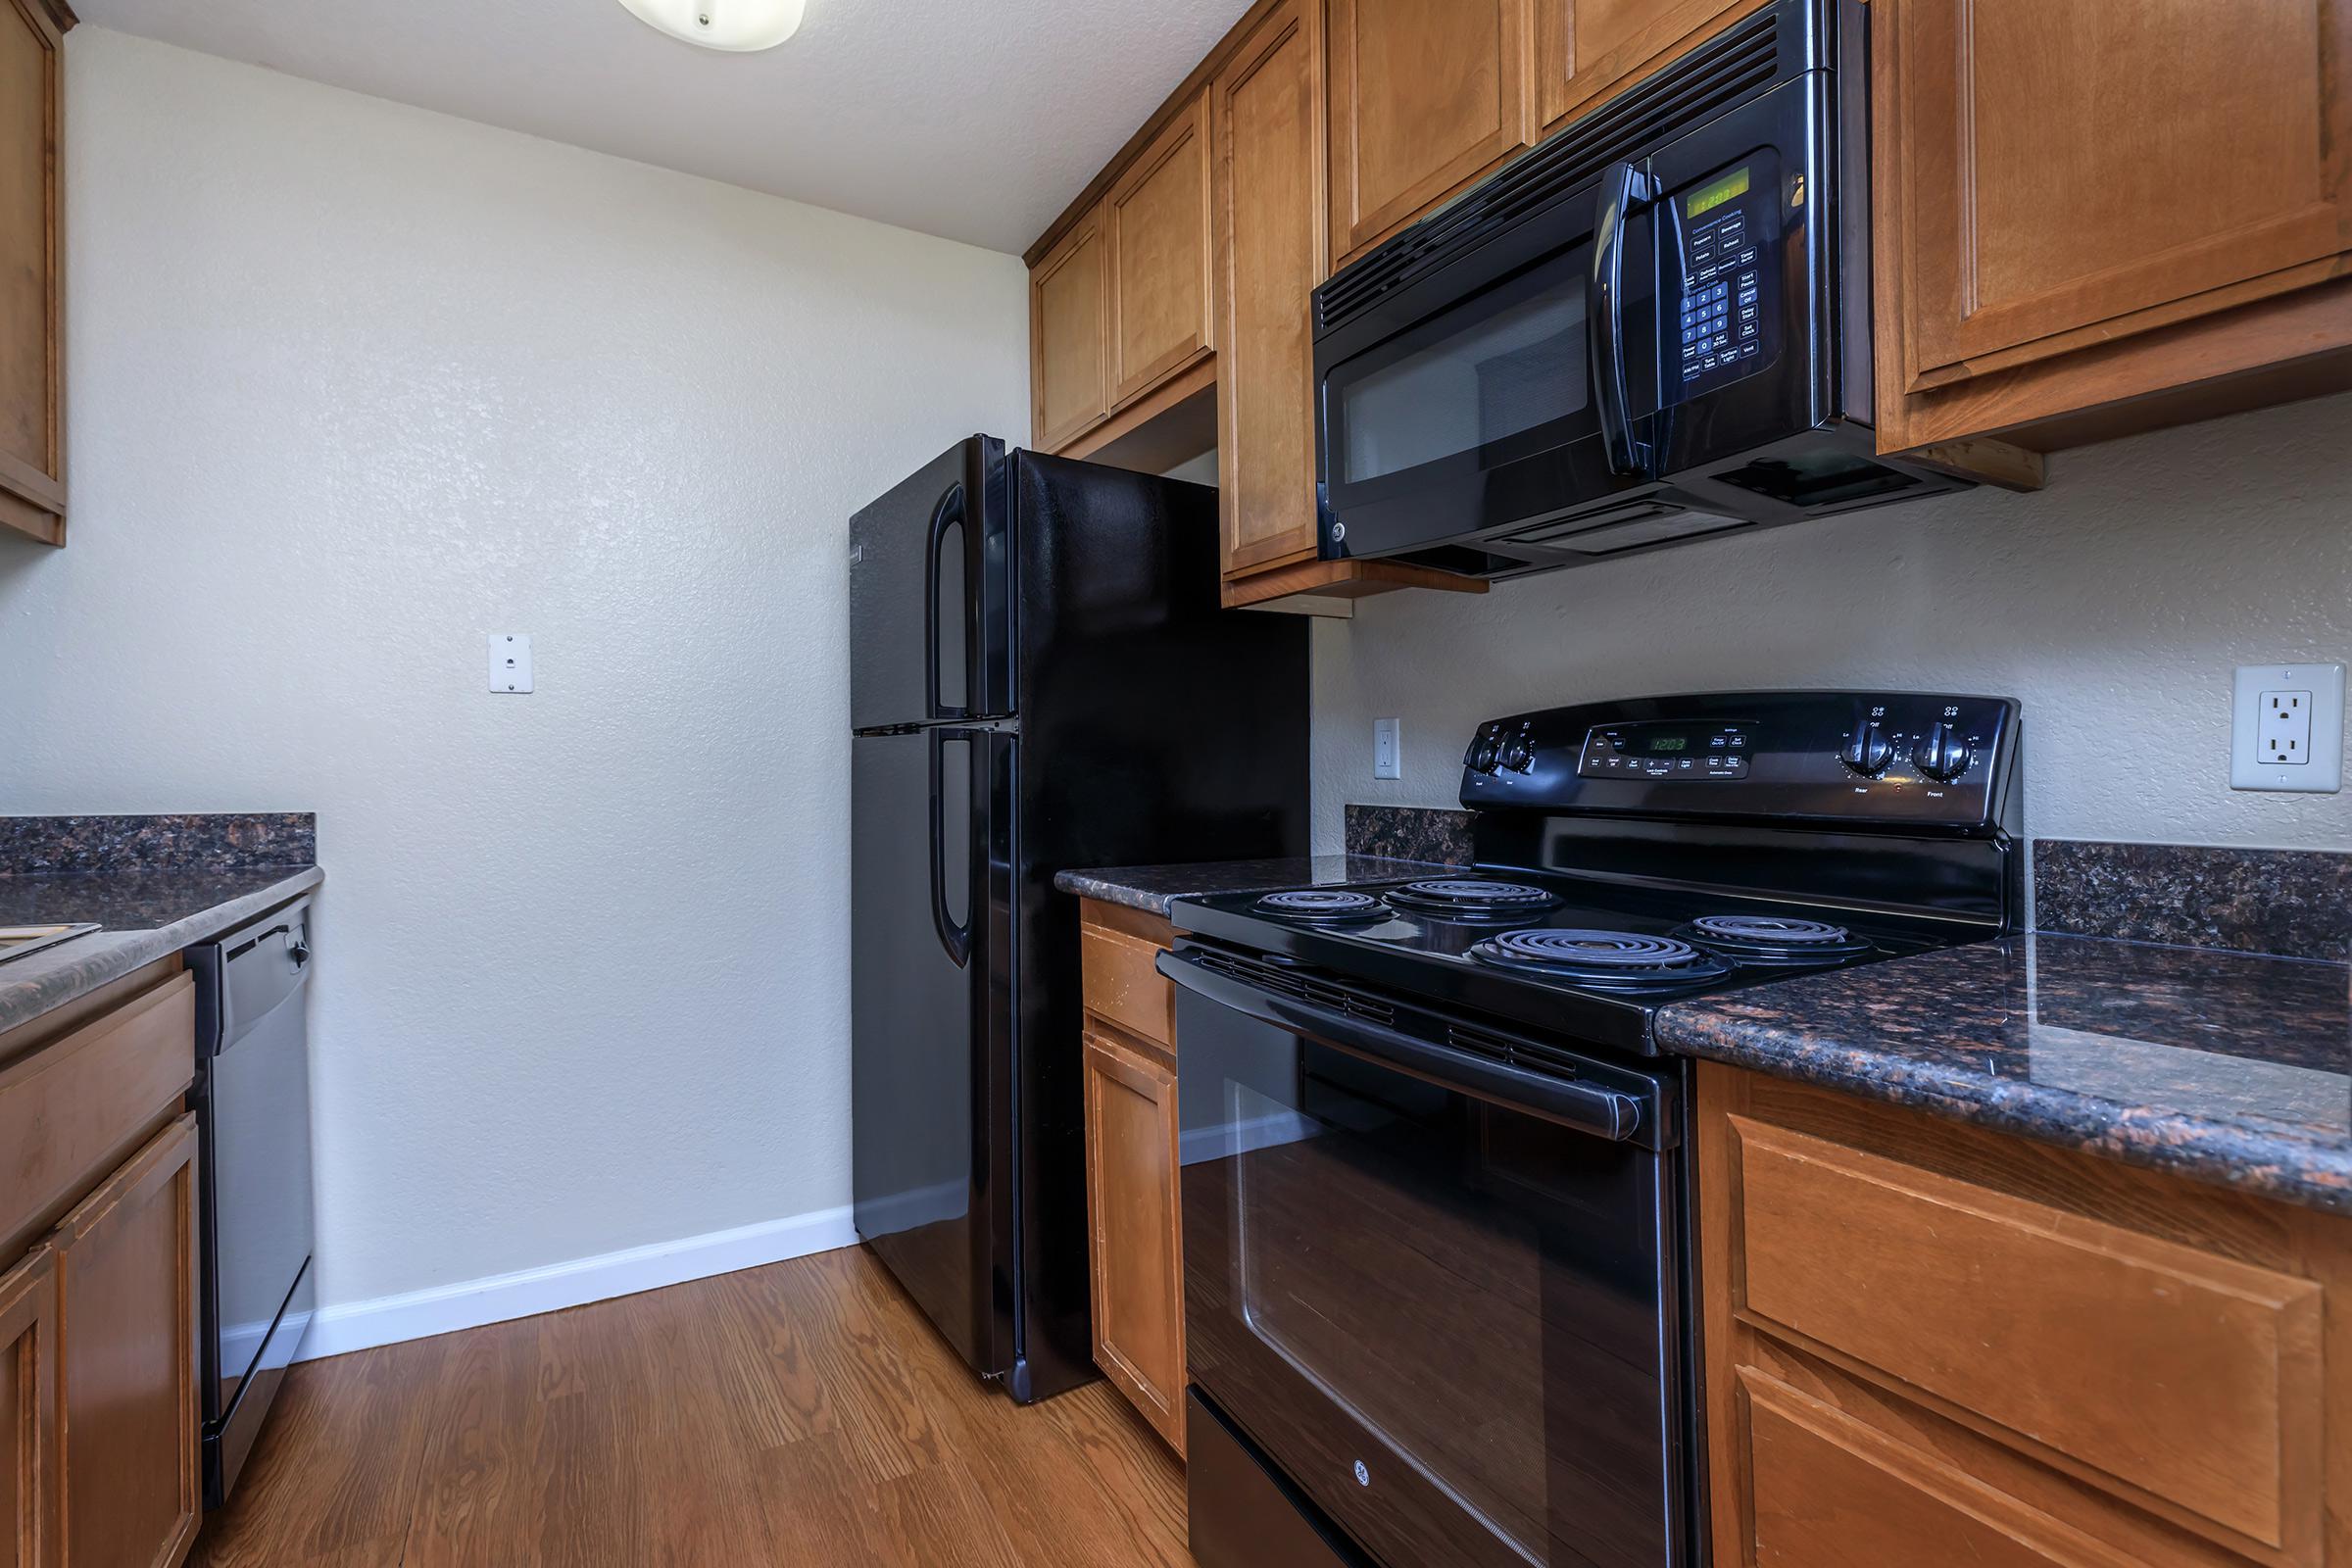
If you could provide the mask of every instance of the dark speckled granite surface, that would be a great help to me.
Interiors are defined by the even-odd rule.
[[[2035,925],[2039,930],[2343,961],[2352,960],[2352,855],[2339,852],[2040,840],[2034,844]]]
[[[1470,838],[1472,815],[1468,810],[1396,807],[1381,807],[1350,804],[1345,807],[1345,846],[1348,854],[1446,863],[1467,863],[1473,858]]]
[[[1431,862],[1350,855],[1063,871],[1054,876],[1054,886],[1060,891],[1165,915],[1169,899],[1200,894],[1282,889],[1409,877],[1431,870]]]
[[[244,871],[258,866],[300,867],[317,862],[316,816],[308,812],[276,813],[184,813],[137,815],[0,816],[0,877],[72,875],[100,871]]]
[[[319,885],[324,877],[316,864],[315,817],[310,813],[143,816],[0,817],[0,925],[96,923],[105,928],[0,963],[0,1034],[172,953],[219,935]]]
[[[1670,1049],[2333,1211],[2352,1213],[2352,967],[2328,962],[2045,933],[1930,954],[1669,1006],[1658,1015],[1656,1037]]]

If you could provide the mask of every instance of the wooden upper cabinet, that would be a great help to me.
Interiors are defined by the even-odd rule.
[[[1328,0],[1331,244],[1340,265],[1383,239],[1532,139],[1534,95],[1531,68],[1532,0]]]
[[[1033,397],[1032,441],[1039,450],[1055,451],[1108,415],[1110,400],[1108,334],[1108,270],[1099,208],[1083,217],[1032,270],[1030,292]]]
[[[1327,257],[1323,192],[1323,56],[1318,0],[1289,0],[1269,13],[1216,77],[1210,91],[1218,161],[1215,184],[1215,298],[1219,362],[1218,454],[1224,570],[1228,577],[1276,564],[1311,559],[1316,551],[1315,446],[1311,294],[1324,275]]]
[[[1119,177],[1102,202],[1102,226],[1108,246],[1111,407],[1122,407],[1208,354],[1213,340],[1209,282],[1211,142],[1205,92],[1173,120]]]
[[[2352,0],[2268,0],[2262,5],[2213,5],[2210,0],[2137,0],[2133,5],[1984,0],[1968,6],[1897,0],[1873,6],[1881,417],[1898,426],[1898,438],[1946,439],[2147,395],[2181,380],[2257,368],[2249,360],[2340,347],[2352,330],[2352,296],[2338,289],[2326,326],[2268,345],[2243,316],[2214,321],[2210,353],[2187,352],[2191,339],[2148,335],[2339,278],[2352,249]]]
[[[68,1215],[56,1234],[60,1273],[59,1387],[64,1428],[63,1568],[178,1568],[200,1520],[195,1299],[195,1120],[182,1114]]]
[[[0,0],[0,521],[47,544],[65,543],[66,514],[61,221],[62,37],[73,14],[50,0]]]
[[[1597,107],[1608,94],[1665,65],[1722,25],[1759,8],[1766,0],[1537,0],[1534,24],[1535,72],[1539,122],[1545,134]]]
[[[44,1246],[0,1277],[0,1568],[53,1568],[56,1538],[55,1495],[60,1470],[56,1399],[57,1309],[55,1251]]]

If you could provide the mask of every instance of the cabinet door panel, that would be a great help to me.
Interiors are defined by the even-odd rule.
[[[57,1340],[57,1294],[54,1250],[44,1245],[0,1279],[0,1568],[53,1568],[56,1535],[54,1499],[60,1469],[56,1393]]]
[[[1316,548],[1314,398],[1311,294],[1325,272],[1322,38],[1316,0],[1293,0],[1270,13],[1216,78],[1211,90],[1218,175],[1215,185],[1215,228],[1220,497],[1226,576],[1313,557]]]
[[[1092,1305],[1098,1364],[1181,1454],[1184,1446],[1182,1396],[1185,1384],[1175,1074],[1160,1058],[1091,1029],[1083,1042],[1090,1227],[1092,1234]]]
[[[1595,108],[1618,86],[1629,85],[1701,41],[1724,24],[1760,7],[1765,0],[1538,0],[1535,23],[1536,73],[1540,117],[1544,134]]]
[[[1932,388],[2112,340],[2329,276],[2352,242],[2352,98],[2344,91],[2352,9],[2347,0],[2274,0],[2258,6],[2214,6],[2207,0],[2144,0],[2132,5],[2049,4],[2042,0],[1976,0],[1972,5],[1907,4],[1885,8],[1899,98],[1895,123],[1906,389]]]
[[[1113,186],[1102,202],[1109,262],[1113,407],[1127,404],[1208,352],[1212,339],[1209,268],[1210,150],[1205,94],[1171,122]]]
[[[58,237],[62,73],[59,30],[37,0],[0,0],[0,519],[50,542],[62,543],[65,503],[63,406],[62,282]]]
[[[1088,213],[1034,270],[1031,281],[1033,406],[1032,440],[1039,450],[1054,452],[1106,416],[1110,403],[1107,348],[1107,274],[1099,210]]]
[[[1898,1562],[1909,1568],[2131,1568],[2130,1558],[1956,1469],[1938,1455],[1920,1451],[1745,1367],[1740,1373],[1746,1429],[1744,1462],[1755,1499],[1753,1534],[1734,1562],[1795,1568],[1876,1568]]]
[[[67,1568],[175,1568],[193,1540],[199,1519],[195,1341],[195,1121],[183,1114],[70,1214],[57,1233],[61,1273],[60,1395],[64,1417],[64,1562]]]
[[[1530,0],[1329,0],[1332,236],[1344,260],[1375,243],[1530,139],[1533,91],[1529,68]]]

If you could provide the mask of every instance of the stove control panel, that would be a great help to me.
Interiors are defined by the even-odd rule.
[[[1968,832],[2011,826],[2018,710],[2008,699],[1924,693],[1771,692],[1681,696],[1550,710],[1489,721],[1478,728],[1466,752],[1460,798],[1464,806],[1669,816],[1680,814],[1810,819]]]
[[[1656,780],[1707,781],[1742,779],[1748,774],[1749,724],[1739,722],[1700,724],[1650,722],[1597,726],[1589,731],[1577,768],[1583,777],[1638,777]]]

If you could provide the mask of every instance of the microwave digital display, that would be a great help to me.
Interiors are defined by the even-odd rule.
[[[1747,192],[1751,186],[1749,169],[1742,167],[1735,172],[1690,193],[1684,202],[1687,217],[1694,219]]]

